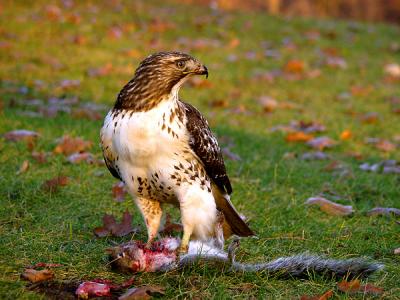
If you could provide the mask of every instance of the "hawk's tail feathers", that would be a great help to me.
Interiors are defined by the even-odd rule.
[[[226,231],[230,231],[234,234],[238,236],[243,237],[254,236],[255,234],[246,223],[239,214],[234,207],[230,200],[229,195],[221,193],[218,188],[213,188],[213,195],[215,199],[218,210],[219,210],[223,213],[225,220],[227,224],[224,224],[224,234],[226,238]]]

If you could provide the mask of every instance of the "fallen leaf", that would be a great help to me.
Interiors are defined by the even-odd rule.
[[[60,186],[66,186],[69,182],[69,181],[68,177],[64,176],[59,176],[52,179],[45,181],[42,185],[42,189],[49,192],[56,192]]]
[[[23,141],[30,142],[34,141],[38,136],[39,138],[39,134],[33,131],[25,130],[21,129],[23,130],[15,130],[8,132],[3,135],[6,140],[11,141]]]
[[[379,120],[379,114],[375,112],[368,112],[370,113],[366,113],[360,116],[361,121],[366,124],[373,124],[378,122]]]
[[[328,290],[328,291],[321,295],[311,296],[305,295],[301,296],[300,300],[325,300],[331,298],[333,296],[333,292],[332,290]]]
[[[321,197],[310,197],[305,203],[305,204],[310,205],[318,205],[322,211],[326,212],[327,214],[339,216],[346,216],[351,215],[354,211],[352,207],[353,206],[345,206],[331,201],[325,198]]]
[[[323,160],[330,159],[331,157],[331,156],[323,152],[319,151],[316,151],[312,152],[307,152],[303,154],[302,153],[301,159],[304,160]]]
[[[61,138],[53,151],[54,153],[59,154],[70,155],[74,153],[83,152],[88,149],[92,147],[92,142],[83,140],[84,139],[78,138],[73,138],[67,135]]]
[[[264,112],[268,112],[266,113],[272,112],[277,109],[278,105],[278,101],[273,98],[269,96],[262,96],[258,98],[258,101],[262,107]]]
[[[44,152],[32,152],[31,154],[32,158],[36,160],[38,163],[42,164],[47,162],[47,160],[48,154]]]
[[[374,89],[374,88],[372,85],[366,86],[353,85],[352,87],[351,85],[350,91],[353,96],[366,96],[371,93]]]
[[[89,164],[93,164],[95,161],[94,155],[88,152],[82,152],[80,153],[74,153],[68,156],[67,161],[73,164],[78,164],[84,162],[88,163]]]
[[[107,296],[111,296],[110,290],[110,286],[107,284],[88,281],[80,284],[77,289],[75,293],[79,299],[87,299],[94,296],[96,297]]]
[[[391,152],[395,151],[397,147],[396,144],[393,143],[387,140],[381,139],[377,144],[376,142],[375,147],[379,150],[386,152]]]
[[[343,292],[350,293],[354,293],[360,291],[361,285],[359,280],[357,279],[356,279],[349,282],[344,280],[338,283],[337,284],[338,289]]]
[[[284,71],[288,73],[293,73],[297,74],[305,72],[304,71],[305,66],[304,65],[304,61],[300,60],[289,60],[286,64],[284,68]]]
[[[89,120],[93,120],[94,121],[102,119],[102,114],[97,111],[87,108],[74,108],[72,111],[71,115],[75,118],[80,119],[84,118]]]
[[[328,137],[324,137],[324,136],[322,137],[318,137],[308,141],[307,144],[308,145],[311,147],[320,151],[324,150],[326,148],[330,148],[336,145],[338,143],[332,139]]]
[[[58,6],[54,5],[49,5],[45,7],[45,10],[47,18],[53,21],[60,21],[60,20],[62,17],[62,12],[60,8]]]
[[[53,278],[55,276],[54,275],[53,271],[47,269],[39,270],[38,272],[38,270],[27,268],[29,269],[25,269],[23,273],[21,275],[22,278],[31,282],[34,283],[45,281],[47,281]]]
[[[28,160],[24,160],[19,169],[16,173],[18,175],[19,175],[26,172],[29,168],[29,162]]]
[[[343,140],[348,140],[352,138],[352,132],[349,130],[344,130],[340,135],[340,139]]]
[[[328,58],[327,56],[325,63],[328,67],[340,69],[346,69],[348,65],[345,59],[341,57],[335,57],[329,56]]]
[[[229,101],[225,99],[217,99],[219,100],[214,100],[210,103],[211,105],[211,107],[218,108],[225,108],[229,106]]]
[[[233,49],[239,46],[240,44],[240,40],[236,37],[234,38],[232,38],[229,42],[227,46],[229,47],[227,48]]]
[[[108,30],[107,34],[109,38],[114,39],[120,39],[122,37],[123,33],[122,29],[118,26],[113,26]]]
[[[171,217],[169,213],[167,213],[166,216],[166,220],[164,225],[162,229],[159,230],[160,235],[167,235],[169,236],[173,234],[171,233],[178,232],[182,232],[183,230],[183,225],[179,223],[175,223],[171,221]]]
[[[93,77],[100,77],[105,76],[111,73],[113,69],[113,67],[111,63],[108,63],[103,66],[96,68],[92,68],[87,71],[88,76]]]
[[[400,65],[396,63],[389,63],[391,64],[386,64],[384,67],[384,72],[388,75],[395,78],[400,78]]]
[[[320,132],[324,132],[326,129],[326,127],[322,124],[318,122],[314,121],[305,121],[301,120],[299,121],[292,121],[289,126],[295,131],[301,131],[305,133],[311,133]]]
[[[400,209],[394,208],[376,207],[367,212],[367,215],[370,216],[375,216],[382,215],[389,216],[393,214],[393,215],[400,216]]]
[[[118,300],[143,300],[150,299],[154,295],[159,295],[161,296],[165,294],[165,288],[155,285],[145,285],[147,286],[143,286],[135,288],[128,289],[125,293],[118,298]]]
[[[127,191],[124,182],[120,181],[119,181],[112,186],[112,195],[114,200],[118,202],[123,202],[127,193]]]
[[[342,281],[338,283],[337,284],[338,289],[343,292],[352,294],[355,293],[372,294],[379,295],[377,294],[381,294],[385,291],[381,288],[377,287],[372,284],[369,283],[365,285],[361,285],[360,280],[356,279],[349,282],[345,281]]]
[[[132,228],[132,217],[128,211],[125,211],[123,214],[121,223],[117,223],[113,215],[105,214],[103,217],[103,227],[98,227],[94,229],[94,234],[98,237],[104,237],[110,234],[117,237],[121,237],[133,232],[138,232],[137,228]]]
[[[315,138],[314,137],[314,136],[310,134],[305,133],[301,131],[297,131],[299,132],[290,132],[286,135],[285,140],[288,142],[307,142]]]

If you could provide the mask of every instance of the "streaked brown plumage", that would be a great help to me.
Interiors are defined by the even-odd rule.
[[[254,235],[252,231],[241,218],[230,201],[229,195],[232,191],[220,148],[205,119],[197,109],[179,99],[178,93],[181,86],[191,75],[208,75],[207,68],[190,55],[178,52],[160,52],[147,57],[138,67],[133,78],[120,92],[114,107],[106,117],[101,133],[102,147],[107,167],[113,175],[126,183],[144,217],[148,230],[150,243],[157,233],[162,213],[161,203],[171,203],[180,206],[184,231],[181,250],[185,251],[191,235],[203,241],[213,235],[218,210],[222,211],[227,222],[233,233],[242,236]]]

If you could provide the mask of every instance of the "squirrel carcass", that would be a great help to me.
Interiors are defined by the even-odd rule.
[[[232,271],[255,272],[267,272],[279,276],[307,277],[311,273],[339,277],[347,276],[349,278],[360,277],[358,278],[366,277],[372,273],[382,268],[381,264],[370,262],[361,258],[347,259],[343,260],[326,258],[316,255],[302,254],[286,257],[281,257],[271,261],[252,264],[240,263],[235,260],[235,252],[239,246],[239,239],[233,240],[229,247],[227,252],[212,243],[204,243],[197,241],[190,241],[188,252],[183,255],[178,255],[177,251],[181,241],[177,238],[167,237],[153,243],[149,246],[139,241],[133,241],[108,249],[112,264],[119,269],[130,272],[152,272],[169,271],[200,263],[205,263],[216,262],[228,267]]]

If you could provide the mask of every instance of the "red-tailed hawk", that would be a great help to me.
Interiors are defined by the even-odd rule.
[[[178,96],[179,89],[188,78],[194,75],[208,75],[207,68],[190,55],[178,52],[161,52],[149,56],[141,62],[135,73],[134,78],[126,84],[120,92],[113,108],[106,116],[101,132],[101,144],[106,164],[112,175],[124,182],[143,216],[148,232],[149,244],[157,235],[162,214],[162,204],[169,203],[179,207],[184,231],[180,251],[185,252],[191,237],[200,240],[209,240],[214,234],[218,211],[222,212],[226,222],[233,234],[240,236],[250,236],[254,233],[241,218],[231,203],[229,195],[232,189],[218,142],[210,129],[206,120],[195,107],[180,100]]]

